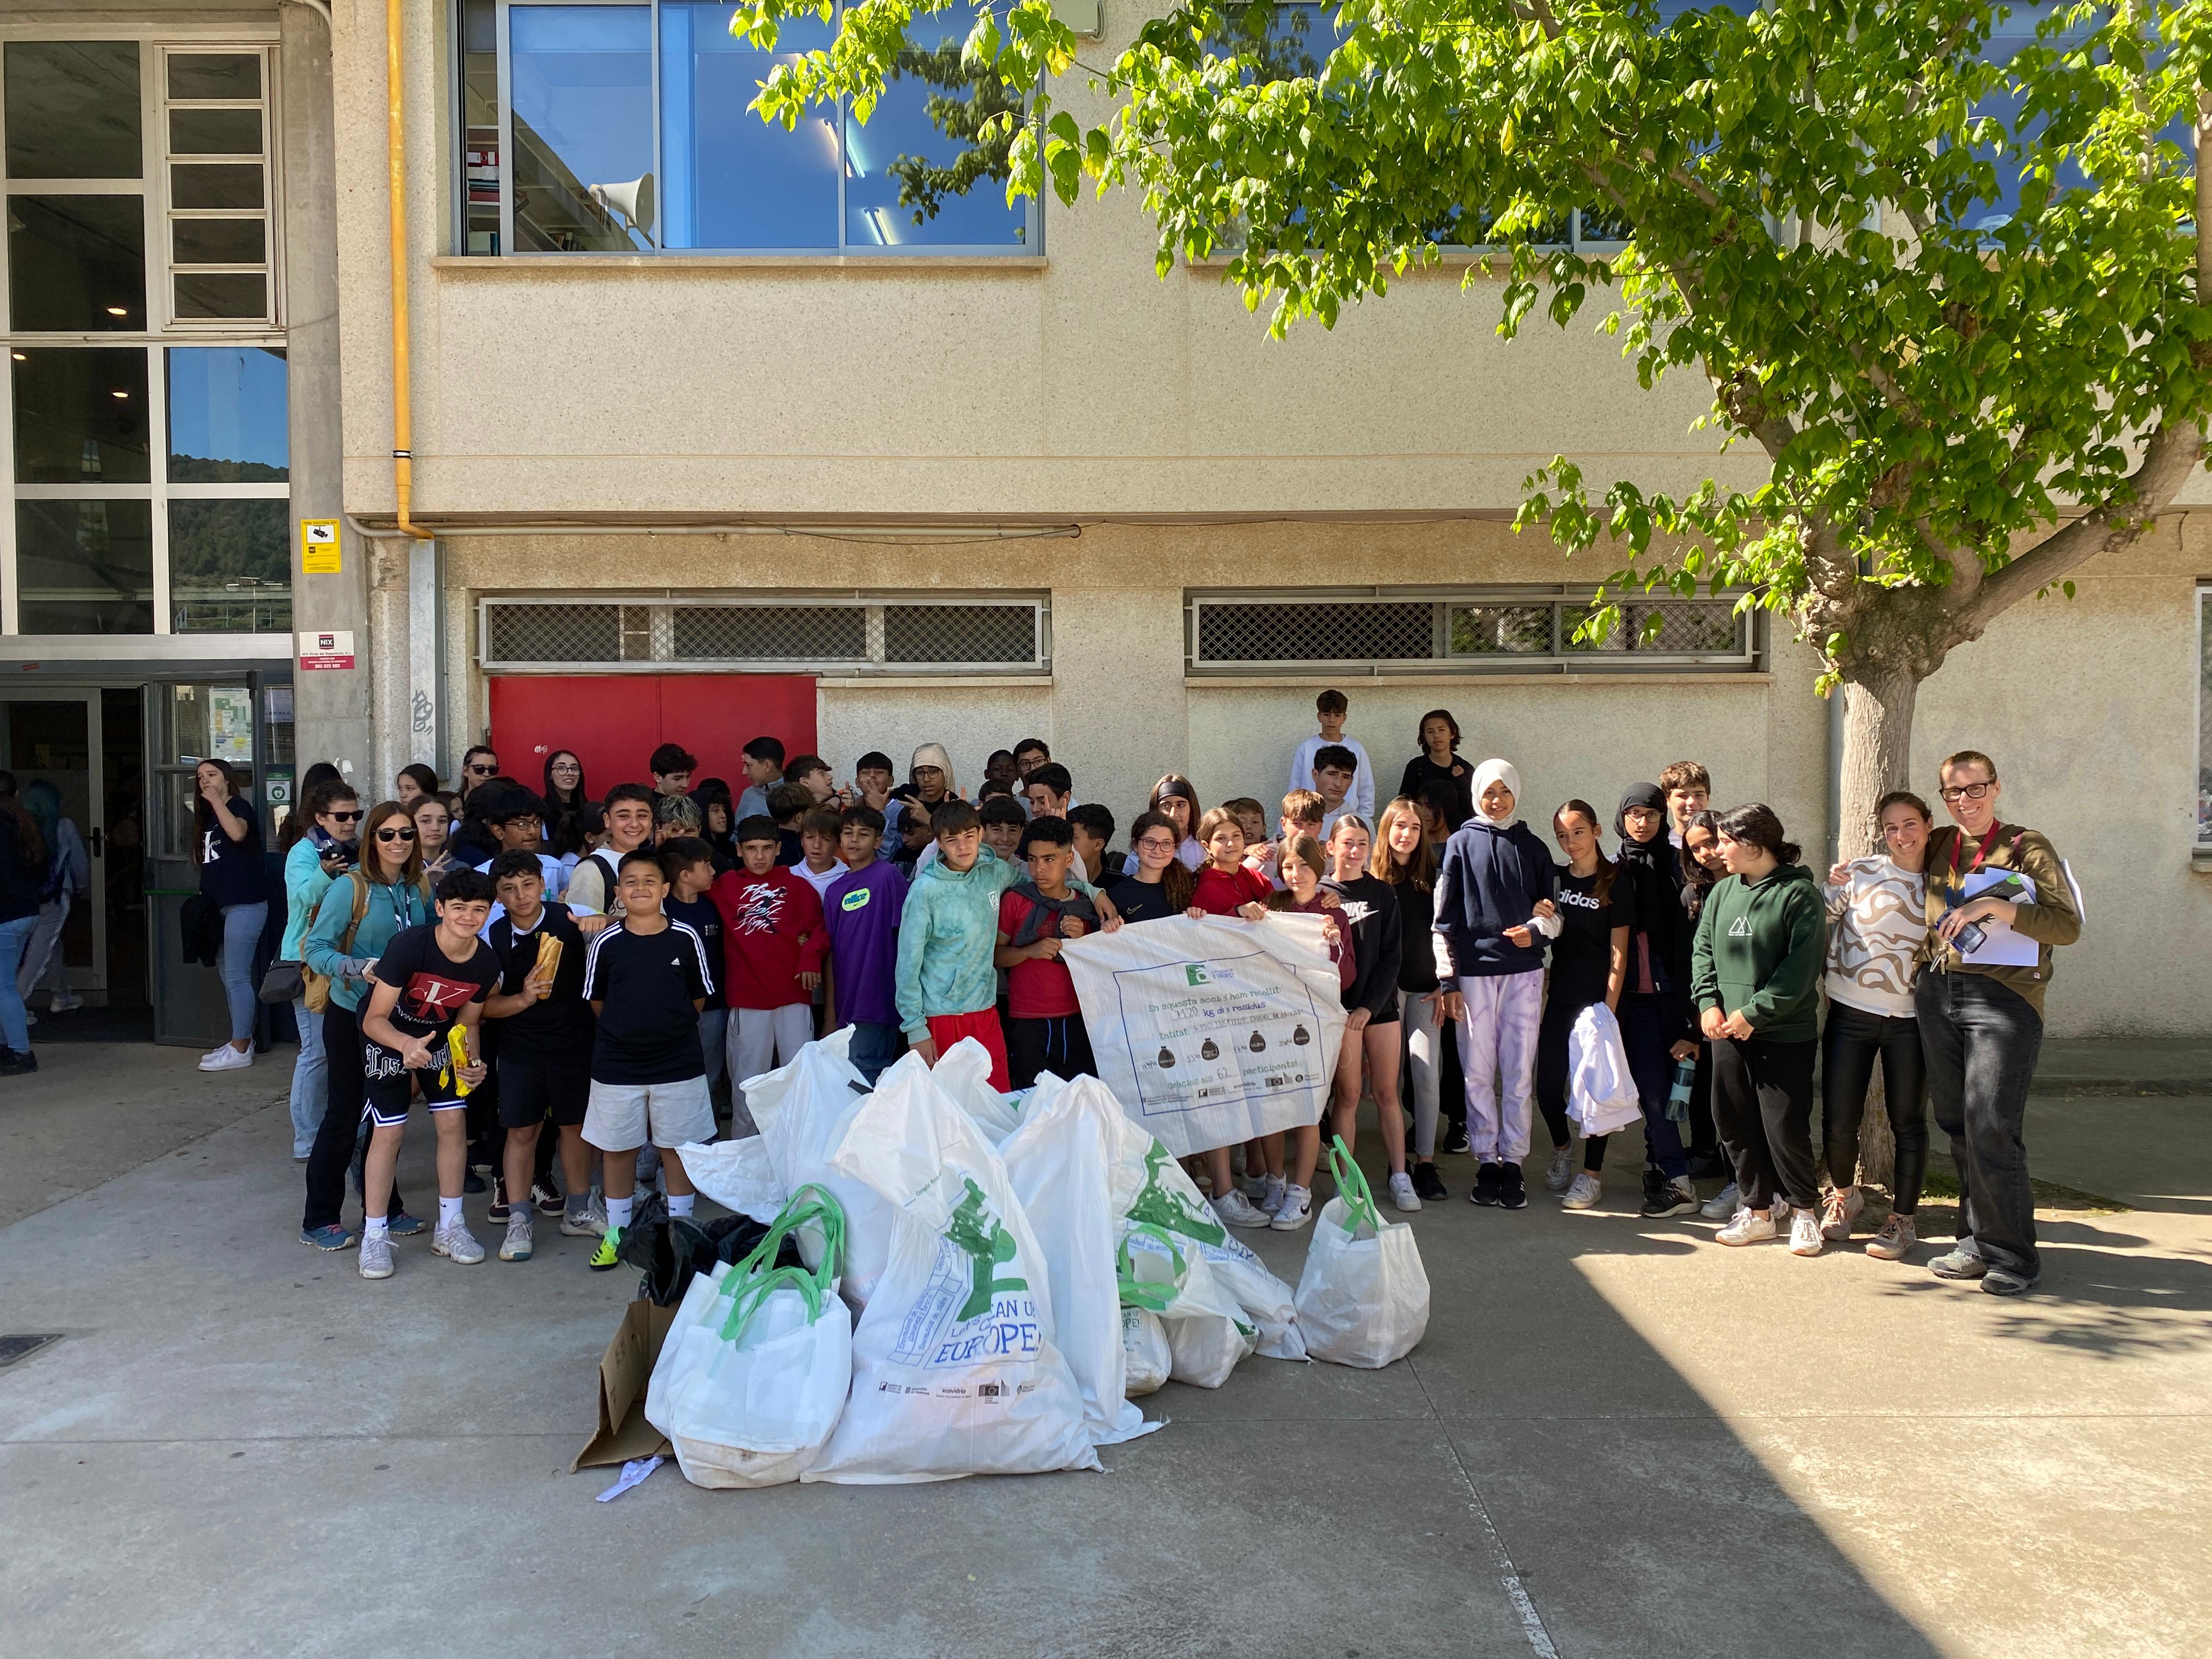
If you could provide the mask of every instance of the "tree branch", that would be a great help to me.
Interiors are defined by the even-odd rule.
[[[2142,460],[2130,478],[2130,500],[2101,505],[2060,529],[1983,580],[1963,604],[1954,600],[1948,608],[1969,636],[1978,635],[1997,614],[2061,579],[2093,556],[2130,545],[2149,531],[2197,467],[2204,449],[2204,434],[2200,428],[2185,424],[2161,427],[2147,443]]]

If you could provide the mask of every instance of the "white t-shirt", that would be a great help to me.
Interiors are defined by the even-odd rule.
[[[1914,1017],[1915,957],[1926,936],[1923,873],[1905,871],[1886,856],[1877,855],[1850,861],[1842,886],[1823,886],[1831,921],[1823,983],[1831,1000],[1873,1015],[1892,1018]]]
[[[818,897],[825,900],[828,887],[842,876],[849,872],[849,867],[841,860],[834,860],[826,871],[817,873],[802,860],[799,864],[792,867],[793,873],[806,880],[815,890]]]
[[[1346,793],[1345,805],[1371,823],[1375,808],[1375,775],[1369,756],[1358,741],[1347,735],[1334,741],[1353,753],[1358,763],[1354,779]],[[1290,788],[1293,790],[1314,790],[1313,758],[1322,747],[1330,746],[1330,740],[1317,735],[1307,738],[1297,749],[1291,769]]]

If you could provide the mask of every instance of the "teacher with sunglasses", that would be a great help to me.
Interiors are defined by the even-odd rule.
[[[2001,787],[1993,760],[1979,751],[1960,750],[1941,763],[1939,796],[1954,823],[1928,838],[1923,910],[1929,925],[1913,994],[1934,1117],[1949,1139],[1962,1193],[1957,1245],[1929,1265],[1939,1279],[1978,1281],[1986,1293],[2016,1296],[2034,1287],[2040,1272],[2023,1129],[2025,1108],[2044,1033],[2043,1002],[2052,972],[2053,950],[2077,940],[2081,921],[2072,881],[2050,842],[2038,832],[2006,823],[1999,817]]]
[[[430,893],[422,872],[416,829],[404,806],[389,800],[369,810],[362,830],[360,866],[331,883],[305,935],[302,957],[307,967],[331,981],[321,1033],[328,1068],[328,1105],[315,1135],[306,1169],[306,1200],[301,1242],[330,1252],[349,1248],[358,1237],[342,1223],[346,1171],[355,1155],[365,1102],[365,1058],[358,1013],[372,988],[374,961],[398,933],[434,919]],[[408,1216],[395,1184],[387,1209],[388,1231],[396,1238],[425,1231],[428,1224]]]
[[[307,788],[297,812],[286,820],[281,841],[288,913],[279,956],[284,962],[302,963],[305,937],[331,883],[348,873],[357,860],[359,828],[363,813],[354,787],[340,780],[319,782]],[[327,1104],[327,1060],[322,1041],[323,1013],[307,1006],[304,994],[291,1002],[301,1048],[291,1080],[289,1100],[295,1162],[306,1162]]]

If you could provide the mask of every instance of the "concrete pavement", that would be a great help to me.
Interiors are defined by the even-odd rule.
[[[1251,1360],[1218,1393],[1171,1386],[1146,1403],[1166,1430],[1105,1454],[1111,1473],[915,1486],[701,1492],[667,1468],[613,1504],[592,1503],[611,1472],[566,1473],[592,1420],[595,1362],[630,1290],[629,1275],[585,1273],[584,1243],[542,1231],[533,1262],[459,1268],[404,1243],[398,1277],[378,1285],[293,1241],[300,1200],[277,1066],[204,1079],[174,1050],[83,1048],[80,1068],[53,1048],[0,1109],[0,1332],[63,1331],[64,1340],[0,1373],[0,1477],[11,1546],[0,1566],[11,1652],[319,1655],[392,1646],[523,1652],[1012,1655],[1559,1656],[2185,1656],[2212,1644],[2200,1592],[2212,1563],[2205,1403],[2212,1380],[2212,1099],[2104,1092],[2039,1097],[2030,1127],[2037,1175],[2136,1206],[2049,1218],[2045,1293],[2008,1303],[1840,1249],[1815,1261],[1714,1245],[1710,1224],[1636,1218],[1634,1137],[1615,1146],[1606,1210],[1572,1216],[1540,1192],[1518,1216],[1464,1204],[1465,1160],[1448,1160],[1455,1198],[1415,1218],[1435,1297],[1430,1334],[1411,1359],[1376,1374]],[[1305,1236],[1261,1235],[1260,1250],[1294,1282]],[[410,1192],[431,1192],[426,1133],[402,1159]],[[2124,1066],[2072,1073],[2108,1089]]]

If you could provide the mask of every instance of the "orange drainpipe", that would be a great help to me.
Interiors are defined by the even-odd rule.
[[[404,0],[387,0],[387,66],[390,230],[392,307],[393,457],[398,527],[403,534],[418,541],[432,538],[411,519],[411,408],[404,149],[403,108],[402,30]]]

